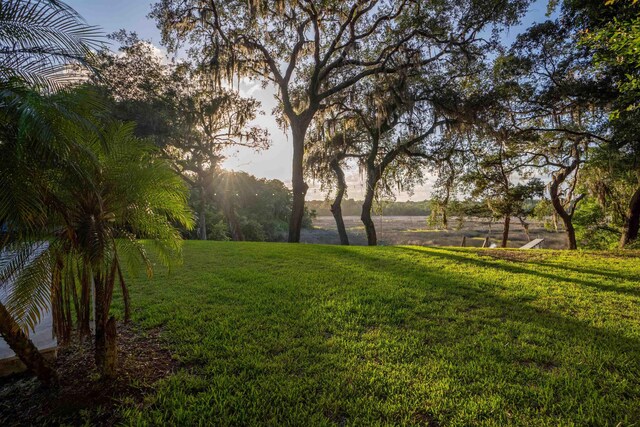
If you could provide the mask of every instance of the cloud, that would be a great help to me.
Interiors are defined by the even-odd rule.
[[[261,90],[261,85],[260,83],[245,77],[242,77],[240,83],[239,94],[243,97],[252,97],[257,91]]]

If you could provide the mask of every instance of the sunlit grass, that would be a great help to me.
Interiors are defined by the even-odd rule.
[[[186,425],[430,425],[453,426],[484,425],[555,426],[559,425],[630,426],[640,418],[640,259],[606,254],[533,251],[527,262],[509,261],[487,256],[490,252],[448,248],[391,247],[355,247],[219,242],[188,242],[185,247],[185,263],[170,274],[160,271],[150,283],[141,277],[131,281],[131,293],[135,305],[134,320],[146,328],[162,326],[165,339],[182,366],[175,375],[161,382],[142,408],[123,407],[127,423]]]

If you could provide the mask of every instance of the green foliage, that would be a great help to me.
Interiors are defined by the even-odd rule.
[[[307,206],[304,207],[304,212],[302,220],[302,228],[307,228],[305,229],[312,228],[313,226],[313,220],[317,217],[317,213],[316,211],[311,209]]]
[[[590,249],[615,249],[618,245],[620,238],[620,229],[610,224],[610,218],[607,216],[604,207],[594,199],[589,198],[580,202],[573,218],[573,222],[576,228],[576,237],[580,240],[583,247]]]
[[[219,86],[245,76],[276,86],[278,106],[274,111],[279,124],[292,130],[293,158],[292,178],[293,204],[288,241],[299,242],[307,185],[304,181],[304,158],[312,143],[324,143],[326,138],[305,137],[311,123],[315,118],[324,127],[319,114],[327,113],[345,100],[366,100],[361,128],[367,128],[371,147],[361,160],[366,164],[367,184],[366,205],[369,212],[374,193],[384,194],[392,184],[408,189],[422,178],[419,158],[432,155],[421,151],[445,123],[444,117],[455,96],[441,96],[443,86],[454,80],[487,51],[486,39],[478,35],[501,25],[514,24],[525,11],[529,1],[470,2],[461,7],[454,3],[423,4],[419,2],[335,1],[305,3],[286,1],[236,1],[160,0],[154,5],[150,16],[156,19],[162,34],[162,42],[172,52],[185,48],[210,75],[210,80]],[[374,224],[367,220],[369,244],[375,244]],[[393,135],[383,135],[392,128],[396,128]],[[400,109],[393,107],[398,101],[403,105]]]
[[[97,28],[87,25],[77,12],[60,0],[3,0],[0,9],[0,79],[2,84],[16,78],[32,86],[53,90],[57,90],[78,76],[70,72],[72,63],[85,66],[90,64],[93,50],[101,45],[101,35]]]
[[[284,241],[291,209],[291,192],[281,181],[258,178],[245,172],[235,172],[222,170],[212,179],[207,191],[210,197],[207,201],[206,207],[207,239],[212,240],[229,240],[230,236],[228,220],[225,216],[225,206],[232,212],[238,221],[245,240],[254,241]],[[202,199],[197,191],[192,191],[190,202],[194,210],[198,210]],[[303,227],[312,227],[312,211],[306,210],[303,219]],[[197,238],[197,233],[184,231],[184,235],[189,238]]]
[[[49,239],[55,228],[59,207],[55,198],[56,184],[63,177],[81,180],[87,177],[87,172],[82,165],[95,164],[96,158],[88,152],[84,139],[89,134],[92,142],[105,148],[105,140],[95,135],[96,126],[90,112],[100,108],[93,92],[85,90],[63,90],[51,95],[45,95],[31,88],[18,79],[0,84],[0,125],[0,186],[3,190],[0,194],[0,249],[17,252],[16,264],[3,268],[0,276],[0,286],[4,286],[19,270],[24,272],[11,290],[14,295],[7,308],[23,327],[32,327],[40,317],[40,311],[49,306],[50,277],[55,259],[46,253],[34,262],[33,255],[39,245],[34,243]],[[84,157],[84,164],[77,163],[78,157]]]
[[[185,264],[169,274],[158,272],[152,281],[131,278],[131,291],[137,307],[133,317],[145,328],[163,327],[163,336],[180,365],[178,371],[158,384],[143,407],[123,406],[124,424],[319,425],[372,425],[512,426],[630,425],[640,418],[640,379],[637,362],[640,357],[640,296],[637,285],[640,278],[640,265],[636,257],[612,252],[527,251],[510,260],[500,259],[515,254],[511,251],[482,251],[447,248],[386,247],[379,248],[251,243],[186,242]]]
[[[607,0],[605,6],[598,6],[604,9],[611,9],[615,16],[610,20],[595,20],[591,22],[594,28],[588,29],[581,34],[581,42],[593,52],[594,64],[607,73],[620,76],[616,79],[616,84],[621,95],[616,101],[618,109],[614,109],[612,117],[616,119],[620,117],[621,111],[631,111],[639,108],[638,99],[640,95],[640,47],[640,6],[636,0]]]
[[[493,214],[487,205],[487,204],[481,201],[469,200],[458,201],[460,200],[454,200],[449,203],[449,211],[451,216],[483,218],[492,218]]]
[[[95,93],[84,88],[73,91],[62,91],[50,96],[44,96],[19,86],[14,86],[2,94],[12,102],[1,111],[0,119],[6,123],[0,145],[4,161],[0,167],[0,184],[4,189],[0,197],[0,222],[7,229],[0,242],[2,248],[31,248],[34,241],[49,240],[50,246],[46,259],[49,275],[28,275],[33,280],[21,280],[13,290],[17,299],[8,308],[17,317],[25,320],[22,326],[32,326],[39,311],[46,307],[48,298],[38,297],[45,290],[54,294],[54,320],[60,339],[65,340],[70,329],[70,294],[74,292],[79,271],[84,270],[107,278],[112,264],[134,265],[134,261],[142,261],[150,274],[151,266],[144,247],[136,241],[141,237],[147,237],[166,263],[174,257],[179,247],[179,235],[173,224],[192,225],[191,213],[186,204],[185,185],[149,142],[134,138],[131,125],[101,122],[98,118],[104,111],[96,107]]]
[[[546,230],[550,231],[555,230],[555,226],[551,219],[555,213],[554,209],[550,200],[543,198],[537,202],[534,206],[532,210],[532,214],[533,218],[543,222]]]
[[[261,104],[253,98],[243,98],[235,90],[212,86],[196,67],[187,62],[165,63],[150,43],[139,39],[135,33],[127,33],[123,30],[110,36],[120,44],[119,54],[103,49],[98,56],[97,67],[101,74],[93,79],[93,84],[106,94],[111,102],[111,114],[120,120],[135,123],[136,136],[151,138],[166,158],[170,159],[173,167],[194,190],[200,205],[193,203],[194,209],[206,217],[206,206],[212,196],[208,192],[211,182],[220,172],[220,164],[224,159],[228,148],[234,146],[250,147],[257,150],[269,146],[268,131],[253,124]]]
[[[640,240],[635,240],[627,246],[624,248],[628,249],[635,250],[640,250]]]
[[[18,82],[2,83],[0,150],[3,161],[0,165],[0,184],[3,188],[0,198],[0,250],[18,254],[6,265],[0,265],[0,286],[12,285],[6,308],[21,328],[33,328],[43,310],[51,307],[54,334],[62,345],[70,339],[74,322],[82,334],[89,334],[91,312],[94,320],[96,365],[104,376],[115,375],[112,363],[106,363],[107,345],[105,331],[116,280],[120,282],[122,293],[127,294],[122,272],[125,267],[144,268],[149,276],[154,269],[147,252],[151,248],[163,264],[168,265],[176,260],[180,253],[180,235],[174,224],[189,228],[194,223],[187,202],[186,185],[149,141],[138,139],[133,134],[133,125],[110,121],[98,102],[91,101],[95,94],[83,87],[46,96],[23,86]],[[42,240],[48,240],[48,247],[44,254],[37,254]],[[27,353],[19,355],[31,367],[34,356]],[[139,243],[138,238],[149,238],[147,245]],[[39,373],[42,380],[47,381],[46,375]]]
[[[243,233],[245,240],[252,241],[256,241],[261,242],[267,240],[267,235],[265,232],[261,223],[254,219],[245,219],[241,223],[241,229]]]
[[[215,193],[214,198],[215,202],[214,207],[222,210],[225,203],[231,204],[240,222],[240,226],[246,240],[261,241],[283,241],[291,207],[291,192],[280,180],[259,179],[244,172],[233,172],[225,171],[214,180],[213,188]]]
[[[207,238],[210,240],[215,240],[226,241],[231,239],[229,236],[229,228],[222,219],[217,222],[207,228]],[[213,224],[210,221],[209,224]]]
[[[20,239],[42,232],[48,206],[38,187],[46,185],[47,177],[43,171],[55,167],[79,174],[83,174],[73,163],[72,156],[85,150],[79,141],[84,133],[95,128],[87,112],[96,107],[92,93],[87,91],[62,91],[50,96],[46,96],[26,86],[22,81],[14,80],[0,86],[0,159],[0,186],[3,190],[0,194],[0,222],[9,227],[9,235]]]
[[[198,175],[217,168],[225,156],[225,149],[231,146],[243,146],[258,149],[266,148],[269,144],[268,131],[252,124],[258,113],[261,103],[252,98],[243,98],[234,90],[222,88],[213,88],[191,63],[165,64],[157,54],[152,44],[138,39],[136,35],[118,34],[112,37],[122,44],[119,55],[109,51],[101,51],[97,65],[100,75],[94,78],[93,83],[102,89],[112,101],[112,113],[118,120],[135,122],[137,136],[151,138],[175,164],[175,168],[189,178],[196,181]]]

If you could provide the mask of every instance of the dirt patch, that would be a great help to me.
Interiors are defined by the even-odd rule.
[[[430,411],[419,410],[413,414],[412,419],[416,424],[425,426],[430,427],[440,427],[440,425],[434,417]]]
[[[336,410],[326,410],[324,414],[326,418],[330,420],[330,421],[338,426],[345,426],[348,421],[348,416],[346,412],[341,408],[337,408]]]
[[[60,378],[60,387],[54,391],[42,388],[36,379],[25,373],[0,380],[0,425],[5,426],[70,424],[75,425],[115,425],[119,420],[117,408],[120,404],[133,405],[142,405],[145,395],[152,390],[152,385],[158,380],[167,376],[176,369],[177,363],[172,357],[160,337],[160,329],[145,331],[130,325],[118,323],[118,335],[119,366],[116,379],[112,381],[100,381],[93,359],[93,343],[86,340],[76,340],[66,347],[59,350],[55,366]]]

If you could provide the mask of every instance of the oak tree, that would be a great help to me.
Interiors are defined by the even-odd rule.
[[[276,88],[284,118],[291,132],[293,151],[292,171],[293,203],[289,231],[289,242],[299,242],[307,186],[304,179],[305,138],[310,124],[316,114],[324,108],[330,98],[373,76],[390,75],[415,67],[449,63],[452,53],[472,51],[482,31],[491,23],[513,23],[528,2],[520,1],[495,0],[481,3],[471,1],[451,2],[435,5],[413,0],[388,1],[372,0],[343,1],[329,0],[320,2],[309,0],[231,0],[161,0],[155,4],[152,14],[162,31],[164,44],[173,52],[185,48],[203,68],[211,70],[211,78],[219,83],[243,76],[257,79]]]

